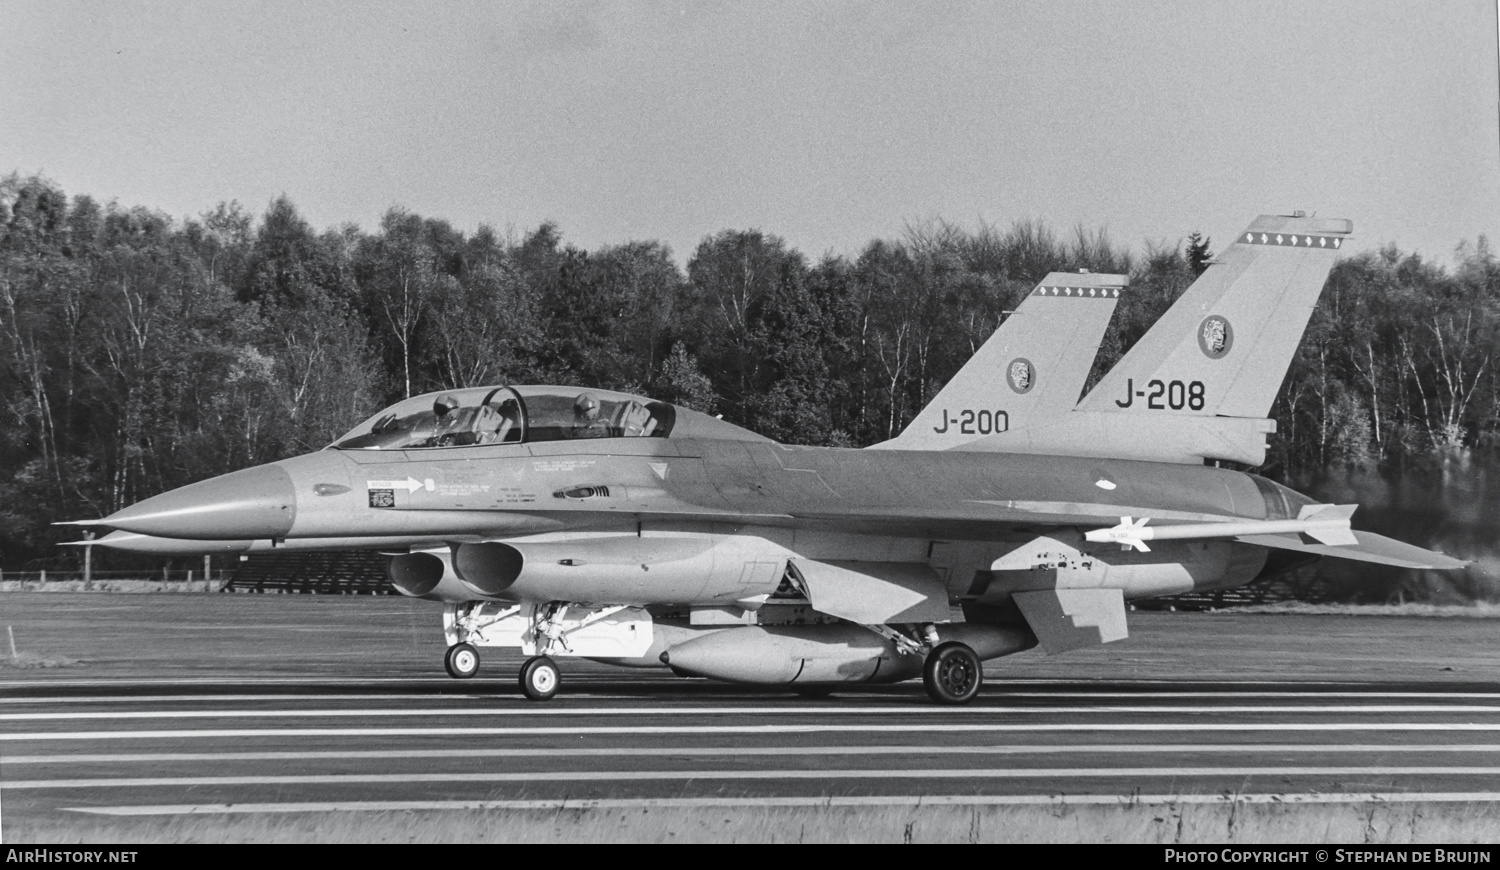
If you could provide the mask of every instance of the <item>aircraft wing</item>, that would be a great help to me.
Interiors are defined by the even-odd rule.
[[[1469,563],[1374,533],[1355,530],[1353,534],[1357,543],[1350,545],[1331,545],[1306,542],[1297,534],[1248,535],[1235,537],[1235,540],[1249,544],[1310,554],[1415,569],[1453,570],[1465,567]]]

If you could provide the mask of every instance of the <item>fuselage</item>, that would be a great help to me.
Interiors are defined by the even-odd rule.
[[[727,522],[775,527],[813,527],[846,532],[982,540],[1018,526],[1048,527],[1106,524],[1124,515],[1148,515],[1167,522],[1287,519],[1312,500],[1260,477],[1211,467],[1105,459],[954,452],[874,451],[713,440],[620,439],[403,451],[326,450],[226,475],[142,501],[106,519],[109,526],[140,534],[192,540],[254,540],[359,539],[366,546],[581,530],[624,522]]]

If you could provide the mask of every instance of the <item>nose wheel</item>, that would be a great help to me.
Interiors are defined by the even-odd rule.
[[[476,648],[468,643],[459,643],[449,648],[445,656],[444,665],[450,676],[456,679],[465,679],[472,678],[477,672],[480,662],[479,654]]]
[[[539,656],[529,659],[523,666],[519,675],[520,687],[527,697],[536,701],[545,701],[555,696],[560,686],[560,672],[554,661],[549,656]]]
[[[930,697],[936,702],[946,704],[965,704],[978,695],[983,679],[982,667],[976,653],[964,643],[952,642],[937,647],[929,655],[924,666],[924,684]]]

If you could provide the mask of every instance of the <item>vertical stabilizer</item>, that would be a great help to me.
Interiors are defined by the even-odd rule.
[[[1349,220],[1312,218],[1296,216],[1260,216],[1246,229],[1078,405],[1079,411],[1141,414],[1164,413],[1251,418],[1267,417],[1332,265],[1353,225]]]
[[[1111,315],[1129,279],[1121,275],[1052,272],[1039,284],[899,436],[874,447],[889,449],[943,450],[1069,412],[1076,406]]]

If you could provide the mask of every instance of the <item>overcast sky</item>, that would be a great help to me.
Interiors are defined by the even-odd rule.
[[[352,221],[369,230],[393,204],[472,230],[482,222],[523,232],[551,218],[569,242],[590,248],[637,239],[662,239],[684,260],[703,236],[727,228],[761,228],[815,258],[827,251],[855,256],[869,239],[898,237],[907,223],[938,217],[970,226],[1036,217],[1065,229],[1080,221],[1140,250],[1145,239],[1174,243],[1195,228],[1226,241],[1258,213],[1300,210],[1353,219],[1360,248],[1392,241],[1449,264],[1454,244],[1483,234],[1500,243],[1500,32],[1494,0],[1212,3],[1191,2],[523,3],[87,2],[0,0],[0,172],[43,173],[71,193],[161,209],[181,219],[235,198],[257,214],[283,191],[319,229]]]

